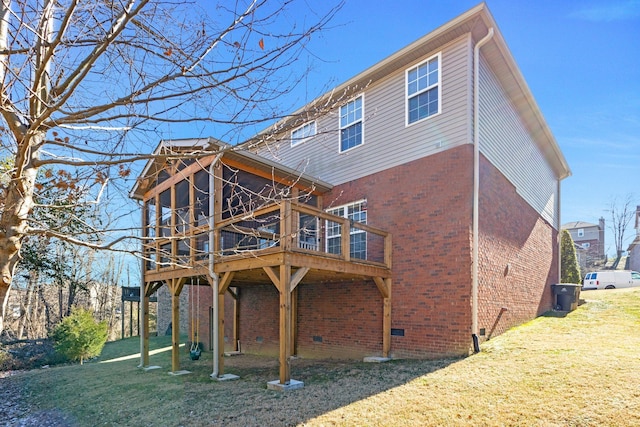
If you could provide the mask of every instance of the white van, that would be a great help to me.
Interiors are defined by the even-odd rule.
[[[583,289],[607,289],[622,288],[636,286],[640,286],[640,273],[635,271],[617,270],[607,270],[588,273],[583,280]]]

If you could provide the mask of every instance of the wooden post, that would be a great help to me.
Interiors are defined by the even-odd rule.
[[[223,292],[219,292],[218,301],[218,320],[217,318],[218,326],[218,349],[219,353],[215,356],[218,357],[218,371],[219,376],[224,375],[224,337],[225,333],[224,322],[224,303],[226,291],[221,291]]]
[[[172,371],[174,372],[178,371],[180,367],[179,360],[180,323],[180,317],[179,313],[180,305],[179,298],[183,287],[186,282],[187,278],[179,278],[175,279],[171,279],[169,287],[170,287],[172,304]]]
[[[391,317],[392,279],[390,278],[373,277],[375,283],[383,298],[383,347],[382,352],[384,357],[389,357],[391,346]]]
[[[383,357],[389,357],[391,346],[391,296],[383,299]],[[390,286],[391,279],[388,279]]]
[[[240,300],[239,302],[240,294],[240,288],[236,286],[235,291],[235,296],[233,306],[234,315],[233,322],[234,320],[233,327],[233,334],[234,344],[233,348],[237,351],[242,351],[239,344],[240,334]]]
[[[292,356],[297,354],[297,320],[298,298],[298,287],[296,286],[291,293],[291,332],[290,336],[291,346],[291,354]]]
[[[279,328],[280,344],[280,350],[279,359],[280,363],[279,380],[281,385],[289,385],[291,377],[290,372],[291,340],[291,316],[292,312],[291,295],[291,269],[290,265],[280,265],[279,285],[280,297],[280,324]]]
[[[140,337],[141,335],[140,321],[141,315],[141,311],[140,313],[141,307],[141,301],[139,300],[136,305],[137,305],[138,321],[136,327],[137,325],[137,336]]]
[[[126,309],[125,303],[124,296],[122,296],[121,307],[121,325],[122,339],[126,338],[125,337],[125,307]]]
[[[345,218],[341,223],[341,249],[343,260],[349,262],[350,260],[350,232],[351,224],[350,220]]]
[[[292,247],[292,240],[293,226],[292,222],[293,218],[292,211],[291,202],[287,200],[282,200],[280,207],[280,240],[281,238],[280,246],[282,250],[286,251],[290,251]]]

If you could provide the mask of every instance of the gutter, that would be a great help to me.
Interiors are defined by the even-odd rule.
[[[480,352],[478,333],[478,277],[479,247],[479,166],[480,154],[479,143],[479,58],[480,48],[489,41],[490,41],[494,34],[494,28],[490,27],[485,37],[478,41],[474,48],[474,113],[473,122],[474,144],[473,151],[474,155],[473,162],[473,191],[472,248],[472,337],[474,349],[474,353]]]

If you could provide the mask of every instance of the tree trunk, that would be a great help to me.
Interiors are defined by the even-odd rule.
[[[41,284],[39,287],[39,295],[42,302],[44,306],[45,316],[45,320],[44,324],[45,330],[46,331],[50,330],[52,324],[51,315],[51,309],[50,305],[47,300],[45,293],[45,286]]]
[[[38,276],[36,272],[31,272],[29,277],[29,281],[27,290],[26,299],[24,306],[25,307],[24,311],[20,320],[20,325],[18,331],[18,339],[23,339],[24,331],[27,327],[27,323],[31,321],[31,313],[33,296],[34,290],[36,286]]]
[[[71,279],[69,285],[67,303],[66,312],[65,316],[70,316],[73,305],[75,303],[75,299],[77,291],[77,283],[75,279]]]
[[[3,330],[10,289],[15,272],[20,259],[20,250],[28,228],[27,219],[34,205],[33,197],[35,181],[38,169],[36,163],[38,156],[37,150],[32,151],[21,146],[22,144],[32,146],[36,139],[40,141],[44,140],[44,133],[37,138],[24,139],[18,145],[18,149],[24,152],[23,156],[18,155],[12,177],[7,186],[5,204],[0,220],[0,300],[2,304],[0,315],[0,334]]]

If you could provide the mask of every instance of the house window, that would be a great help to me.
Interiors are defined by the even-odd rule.
[[[363,94],[340,108],[340,152],[343,152],[362,144],[363,142]]]
[[[367,213],[366,200],[362,200],[351,204],[331,209],[326,211],[330,214],[347,218],[353,222],[357,222],[366,224]],[[350,227],[350,257],[360,259],[366,259],[367,251],[367,237],[365,231],[354,227]],[[327,252],[337,254],[341,254],[341,223],[327,221],[326,231]]]
[[[584,237],[584,229],[580,228],[582,229],[578,229],[578,237]]]
[[[412,68],[407,70],[406,75],[407,101],[407,124],[411,124],[439,113],[440,111],[440,54],[439,54]]]
[[[306,124],[296,129],[291,132],[291,146],[297,145],[305,141],[316,134],[316,121],[311,122]]]
[[[585,250],[586,249],[590,248],[590,244],[588,241],[587,243],[583,243],[582,246]]]

